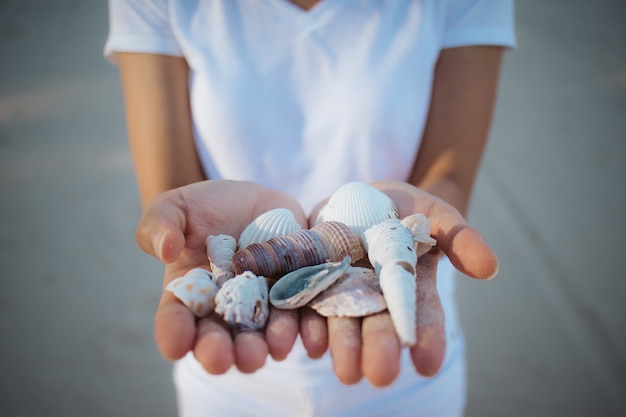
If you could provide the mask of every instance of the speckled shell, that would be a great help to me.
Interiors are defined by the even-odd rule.
[[[430,219],[423,214],[418,213],[406,217],[400,221],[401,223],[410,230],[414,238],[414,247],[417,258],[431,250],[438,242],[430,236]]]
[[[236,240],[231,236],[221,234],[223,235],[209,235],[206,240],[207,256],[210,262],[211,269],[215,276],[218,287],[221,287],[226,280],[233,278],[235,274],[232,269],[232,256],[234,255],[236,248]]]
[[[417,258],[413,243],[414,239],[411,231],[407,228],[397,219],[389,219],[368,229],[364,235],[369,259],[376,271],[391,318],[402,345],[411,346],[416,343],[416,271]]]
[[[333,262],[304,267],[296,270],[287,274],[278,280],[272,287],[269,293],[270,303],[278,308],[287,309],[291,309],[301,307],[305,305],[321,292],[325,290],[341,277],[350,265],[350,257],[346,256],[342,262]]]
[[[357,261],[365,257],[365,251],[359,237],[352,232],[346,225],[336,222],[324,222],[309,230],[300,230],[285,236],[272,238],[266,242],[252,244],[247,247],[236,252],[233,258],[233,270],[238,274],[244,271],[251,271],[258,275],[277,278],[303,267],[329,262],[342,261],[346,256],[350,256],[353,261]]]
[[[224,318],[224,319],[234,330],[256,330],[264,327],[269,316],[268,295],[268,288],[264,277],[255,275],[251,272],[247,271],[225,282],[217,294],[215,298],[216,305],[215,312]]]
[[[382,311],[386,309],[386,304],[375,273],[372,269],[360,267],[349,267],[342,276],[334,284],[314,298],[308,305],[317,311],[321,316],[362,317]]]
[[[189,271],[181,277],[176,278],[168,283],[165,289],[171,292],[182,302],[198,317],[204,317],[211,313],[215,307],[215,303],[214,299],[218,291],[218,287],[215,282],[215,276],[210,272],[201,268],[196,268]]]
[[[292,211],[285,208],[278,208],[266,212],[258,217],[246,227],[239,238],[238,244],[238,248],[242,249],[253,243],[262,243],[274,237],[287,235],[301,229],[300,225],[297,221]]]
[[[345,224],[353,230],[357,235],[362,236],[363,232],[372,226],[390,218],[398,218],[398,208],[394,201],[390,199],[387,195],[370,185],[363,182],[351,182],[344,185],[335,191],[328,201],[320,210],[316,220],[316,224],[326,221],[337,221]]]

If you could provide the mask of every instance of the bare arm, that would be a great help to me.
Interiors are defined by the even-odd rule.
[[[457,208],[462,214],[466,216],[471,193],[487,139],[494,109],[503,48],[494,46],[477,46],[471,47],[454,48],[443,50],[436,65],[430,110],[419,153],[408,182],[446,201]]]
[[[188,67],[185,60],[181,58],[161,55],[137,53],[117,53],[125,104],[128,133],[142,205],[144,206],[157,195],[170,189],[200,181],[205,179],[197,154],[193,138],[188,90]]]

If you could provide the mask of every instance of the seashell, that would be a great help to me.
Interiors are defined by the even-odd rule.
[[[277,236],[285,236],[302,228],[296,219],[292,211],[285,208],[278,208],[266,212],[262,214],[246,227],[239,238],[238,244],[239,249],[243,249],[253,243],[261,243]]]
[[[232,256],[234,255],[236,248],[236,241],[232,236],[220,234],[222,235],[209,235],[206,240],[207,252],[207,256],[210,262],[211,269],[215,276],[218,287],[221,287],[225,281],[234,277],[235,275],[232,269]]]
[[[370,227],[387,219],[394,218],[398,218],[398,209],[396,203],[385,194],[372,186],[364,182],[351,182],[344,185],[335,191],[324,206],[320,210],[316,220],[316,224],[327,221],[338,221],[345,224],[353,230],[357,235],[361,236]]]
[[[216,305],[215,312],[224,318],[224,319],[234,330],[256,330],[264,327],[269,316],[268,295],[268,288],[264,277],[255,275],[251,272],[247,271],[225,282],[217,294],[215,298]]]
[[[430,251],[438,242],[430,235],[430,219],[423,214],[418,213],[406,217],[400,221],[401,223],[410,230],[414,238],[414,248],[417,257],[418,257]]]
[[[342,276],[334,284],[314,298],[308,305],[310,307],[314,309],[321,315],[327,317],[331,316],[352,317],[362,317],[382,311],[386,309],[386,304],[378,280],[374,271],[370,268],[358,267],[349,267]]]
[[[376,272],[393,324],[403,346],[413,346],[416,342],[416,270],[417,258],[413,245],[414,238],[410,230],[402,225],[399,219],[389,219],[368,229],[365,233],[365,244],[368,250],[368,257]]]
[[[215,276],[210,272],[201,268],[196,268],[189,271],[184,275],[169,282],[165,289],[171,292],[181,301],[198,317],[204,317],[211,313],[215,307],[215,297],[218,291],[218,287],[215,282]]]
[[[351,258],[347,255],[342,262],[332,262],[316,265],[303,267],[287,274],[278,280],[272,287],[269,293],[270,303],[278,308],[287,309],[291,309],[304,306],[316,296],[337,281],[344,273],[350,265]]]
[[[303,229],[284,236],[275,237],[263,243],[254,243],[243,249],[238,250],[233,257],[233,270],[238,274],[244,271],[250,271],[266,277],[279,277],[303,267],[329,262],[335,262],[343,260],[346,256],[350,256],[353,261],[357,261],[365,257],[365,251],[360,238],[356,235],[344,224],[337,222],[324,222],[308,230]]]

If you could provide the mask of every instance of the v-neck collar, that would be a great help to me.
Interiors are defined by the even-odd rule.
[[[321,0],[314,6],[310,9],[306,10],[288,0],[266,0],[267,3],[276,10],[284,18],[301,29],[310,30],[327,20],[334,12],[345,0]]]

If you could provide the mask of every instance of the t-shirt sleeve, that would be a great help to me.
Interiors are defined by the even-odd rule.
[[[514,9],[513,0],[449,0],[449,6],[447,10],[445,28],[442,43],[442,48],[446,48],[475,45],[497,45],[512,48],[516,46],[516,40],[514,26]]]
[[[111,62],[116,64],[115,52],[139,52],[178,56],[183,55],[174,35],[170,23],[170,16],[168,8],[168,0],[108,0],[109,8],[109,31],[104,48],[104,57]]]

